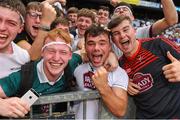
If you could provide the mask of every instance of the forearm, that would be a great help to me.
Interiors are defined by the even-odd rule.
[[[36,36],[35,40],[32,45],[28,52],[29,52],[31,60],[34,60],[32,61],[39,59],[41,56],[41,51],[42,47],[44,44],[44,40],[47,35],[47,31],[39,30],[38,33],[37,38]]]
[[[99,90],[101,96],[103,101],[107,107],[112,113],[113,114],[117,117],[121,117],[125,115],[127,107],[127,93],[126,96],[122,96],[126,99],[122,99],[115,94],[112,89],[108,86],[109,87],[105,87],[101,90]]]
[[[165,20],[168,25],[171,26],[177,23],[178,21],[178,14],[176,10],[175,5],[174,6],[173,0],[161,0],[161,3],[163,7],[163,11]]]

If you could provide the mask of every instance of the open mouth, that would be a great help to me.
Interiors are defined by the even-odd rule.
[[[0,40],[4,40],[3,41],[7,39],[8,37],[8,35],[2,34],[0,34]]]
[[[61,67],[63,64],[64,63],[53,63],[51,62],[50,64],[53,69],[57,69]]]
[[[102,59],[103,55],[93,55],[92,58],[93,58],[93,62],[96,63],[100,63]]]
[[[31,27],[35,30],[38,30],[40,28],[37,26],[33,26]]]

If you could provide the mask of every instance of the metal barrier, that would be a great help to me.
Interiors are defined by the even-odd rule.
[[[70,106],[70,102],[73,101],[79,101],[79,100],[84,102],[85,107],[83,109],[83,113],[87,113],[86,112],[86,100],[91,99],[97,99],[101,100],[98,91],[93,90],[95,91],[83,91],[67,92],[63,93],[53,94],[46,96],[42,96],[38,99],[34,105],[50,104],[49,111],[49,115],[50,117],[53,113],[52,112],[52,104],[56,103],[67,102],[67,113],[71,113],[72,111]],[[111,114],[105,106],[102,101],[101,101],[99,105],[99,119],[117,119],[116,117]],[[128,107],[126,115],[122,118],[135,118],[135,106],[132,100],[133,99],[129,97]],[[33,118],[33,113],[31,109],[30,114],[30,118]],[[85,118],[85,114],[83,116],[84,120]]]

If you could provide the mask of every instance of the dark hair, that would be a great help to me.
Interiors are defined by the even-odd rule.
[[[74,13],[78,13],[78,8],[74,7],[70,7],[67,11],[67,14]]]
[[[132,20],[127,16],[116,16],[118,17],[114,17],[108,24],[108,29],[111,29],[118,26],[120,24],[125,20],[128,20],[131,24],[132,22]]]
[[[100,6],[98,10],[103,9],[101,10],[108,11],[109,11],[109,7],[105,6]]]
[[[110,30],[109,30],[105,27],[101,25],[98,25],[95,24],[91,25],[85,32],[85,36],[84,34],[85,38],[85,43],[87,41],[87,37],[90,36],[96,37],[97,36],[101,34],[107,34],[109,38],[110,41]]]
[[[53,22],[51,25],[51,29],[53,29],[57,26],[55,25],[58,25],[59,23],[66,26],[69,26],[69,22],[67,18],[65,18],[57,17]]]
[[[26,10],[24,4],[19,0],[0,0],[0,6],[3,7],[8,8],[12,10],[17,12],[20,16],[20,19],[23,24],[26,13]]]
[[[125,2],[121,2],[119,3],[118,3],[114,9],[114,11],[117,7],[121,6],[125,6],[128,7],[131,11],[133,14],[133,9],[131,5]]]

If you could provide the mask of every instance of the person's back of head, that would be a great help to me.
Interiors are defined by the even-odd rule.
[[[8,8],[12,10],[17,12],[20,16],[20,19],[22,23],[24,23],[24,19],[26,14],[26,10],[24,4],[19,0],[0,0],[0,5],[1,7]]]

